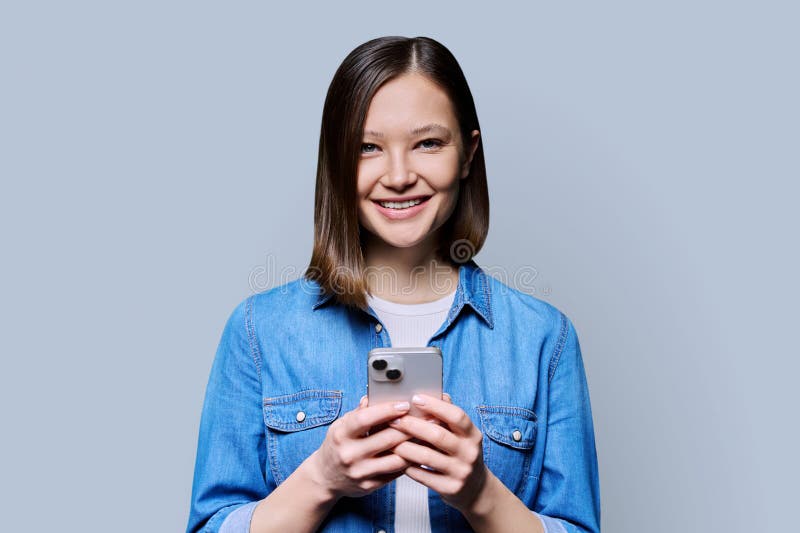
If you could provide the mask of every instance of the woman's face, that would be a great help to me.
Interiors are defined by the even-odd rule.
[[[479,131],[473,130],[467,161],[462,158],[462,143],[458,122],[447,94],[427,78],[418,74],[406,74],[384,84],[374,95],[366,116],[357,179],[359,219],[364,228],[390,246],[404,248],[419,246],[432,246],[435,232],[449,217],[455,208],[461,180],[466,177],[477,143]]]

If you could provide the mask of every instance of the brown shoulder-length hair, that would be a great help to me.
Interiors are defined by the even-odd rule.
[[[358,219],[357,192],[357,173],[365,118],[373,95],[386,82],[403,74],[414,72],[424,75],[444,90],[451,100],[459,125],[462,141],[461,162],[465,162],[472,130],[480,130],[473,98],[465,77],[454,55],[442,44],[428,37],[385,36],[368,41],[355,48],[343,61],[334,75],[328,90],[323,109],[317,167],[314,218],[314,245],[309,267],[304,274],[305,279],[316,281],[341,304],[366,309],[367,284],[363,254],[363,228]],[[439,259],[455,265],[470,260],[482,247],[488,232],[489,218],[489,201],[481,134],[468,175],[461,183],[456,208],[441,230],[437,251]]]

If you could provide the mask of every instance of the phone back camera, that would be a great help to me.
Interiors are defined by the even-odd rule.
[[[387,361],[383,359],[377,359],[372,361],[372,366],[374,369],[379,371],[384,370],[387,366]]]
[[[386,377],[391,380],[396,380],[400,378],[401,376],[401,371],[397,369],[391,369],[386,372]]]

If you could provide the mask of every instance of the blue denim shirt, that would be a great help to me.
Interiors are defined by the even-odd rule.
[[[390,346],[390,334],[370,307],[368,312],[345,307],[323,293],[316,282],[300,278],[245,298],[233,311],[225,326],[211,369],[202,410],[187,532],[248,532],[253,509],[321,445],[332,422],[356,407],[367,386],[367,354],[373,347]],[[573,323],[553,305],[515,289],[490,276],[472,260],[459,266],[459,281],[449,315],[427,345],[440,347],[443,355],[443,389],[483,433],[484,464],[531,510],[539,514],[547,532],[600,532],[599,478],[589,392],[578,339]],[[340,499],[317,530],[327,533],[393,533],[395,488],[394,481],[366,496]],[[464,516],[428,489],[432,533],[473,531]]]

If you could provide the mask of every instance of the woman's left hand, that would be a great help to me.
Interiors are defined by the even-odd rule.
[[[432,471],[416,466],[408,466],[404,471],[409,477],[436,491],[446,503],[463,511],[473,506],[491,473],[483,462],[482,443],[482,434],[463,410],[452,403],[448,394],[444,393],[444,400],[421,394],[414,397],[414,403],[425,415],[434,419],[429,421],[410,415],[405,415],[394,420],[391,426],[413,436],[432,447],[410,441],[404,441],[393,448],[393,452],[411,462],[436,469]],[[420,404],[416,400],[418,396],[424,403]]]

